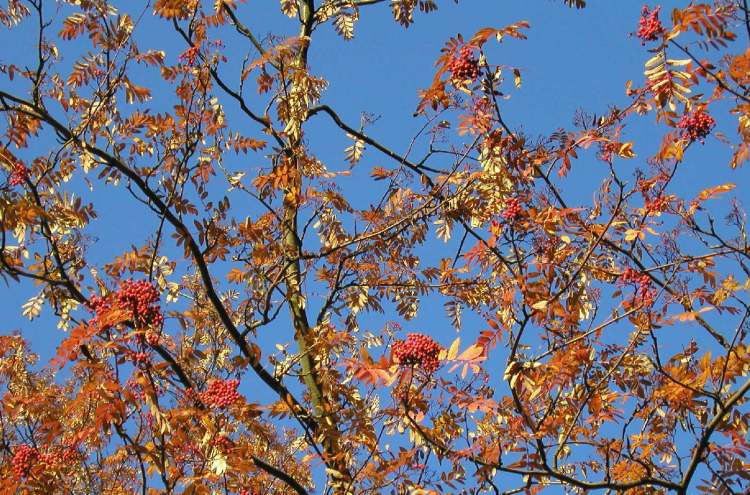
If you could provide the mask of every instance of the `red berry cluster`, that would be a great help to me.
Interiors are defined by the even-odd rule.
[[[37,449],[29,445],[23,445],[19,446],[15,449],[11,463],[13,472],[19,480],[28,477],[32,469],[37,463],[39,459],[39,453]]]
[[[158,304],[160,297],[159,292],[153,284],[145,280],[137,281],[127,280],[122,282],[119,291],[104,297],[91,296],[89,304],[93,311],[98,315],[115,308],[130,312],[135,323],[142,326],[159,327],[163,324],[163,317],[160,306]]]
[[[150,411],[143,416],[143,418],[147,426],[150,430],[154,430],[154,429],[156,425],[156,420],[154,416]]]
[[[670,202],[670,196],[659,196],[652,199],[647,199],[645,203],[645,209],[648,214],[657,214],[666,211],[669,206]]]
[[[89,299],[88,305],[93,312],[98,316],[112,308],[111,300],[110,296],[100,297],[96,295],[92,295]]]
[[[663,172],[659,172],[658,174],[652,177],[648,178],[639,178],[637,182],[636,189],[641,192],[645,199],[648,199],[649,192],[653,189],[658,185],[666,182],[669,180],[669,176]]]
[[[522,215],[523,211],[522,206],[520,202],[517,198],[511,198],[506,202],[506,206],[499,215],[507,221],[512,221],[518,218]]]
[[[122,282],[120,290],[115,294],[120,307],[130,310],[137,321],[148,326],[160,327],[163,322],[163,318],[160,307],[158,304],[160,297],[159,292],[153,284],[145,280],[137,281],[127,280]]]
[[[212,445],[216,447],[219,451],[225,454],[230,451],[233,446],[233,441],[227,436],[223,435],[219,435],[211,441]]]
[[[184,63],[191,66],[195,65],[199,52],[199,47],[195,46],[191,46],[178,56],[178,60],[182,63]]]
[[[644,5],[642,9],[641,16],[639,22],[639,28],[635,35],[641,39],[643,44],[648,41],[655,41],[664,30],[664,29],[658,17],[659,15],[660,7],[656,7],[654,10],[650,10],[648,6]]]
[[[646,273],[642,273],[632,268],[627,268],[621,275],[619,281],[620,283],[634,285],[636,286],[635,298],[640,300],[644,306],[651,306],[656,298],[656,290],[653,288],[651,279]]]
[[[619,143],[614,142],[600,143],[598,157],[605,162],[612,163],[613,158],[619,147]]]
[[[155,346],[159,344],[160,340],[160,335],[157,333],[152,331],[148,331],[145,335],[145,341],[150,345]]]
[[[73,462],[77,460],[79,453],[74,447],[61,447],[50,453],[42,454],[39,455],[39,462],[51,467],[63,467],[68,466]]]
[[[27,180],[28,176],[28,169],[22,163],[18,162],[13,166],[9,180],[9,185],[14,187],[23,184]]]
[[[702,110],[698,110],[689,114],[685,114],[677,124],[679,128],[683,130],[682,137],[692,142],[698,140],[702,142],[710,133],[713,128],[716,124],[715,120],[707,113]]]
[[[647,274],[638,271],[632,268],[628,267],[620,276],[619,282],[624,285],[627,284],[635,284],[639,285],[645,283],[649,283],[650,279]]]
[[[201,393],[196,390],[197,389],[191,388],[186,388],[183,392],[180,398],[180,403],[188,406],[196,403],[201,402]]]
[[[447,69],[451,74],[453,81],[464,81],[468,80],[473,81],[479,77],[479,66],[478,59],[474,55],[474,48],[468,45],[464,45],[457,53],[453,55],[447,65]]]
[[[392,346],[393,353],[401,365],[421,367],[426,373],[430,374],[436,371],[439,366],[439,355],[441,348],[433,339],[426,335],[415,333],[410,333],[405,341],[395,341]]]
[[[130,378],[125,384],[124,388],[126,389],[128,393],[132,394],[135,399],[141,401],[141,402],[145,401],[145,394],[141,386],[137,381],[132,378]]]
[[[237,390],[239,384],[239,380],[235,379],[229,380],[210,380],[206,390],[199,395],[202,402],[216,408],[225,408],[237,402],[241,397]]]
[[[150,357],[148,353],[140,351],[142,352],[134,352],[130,355],[132,362],[136,365],[148,365],[150,362]]]

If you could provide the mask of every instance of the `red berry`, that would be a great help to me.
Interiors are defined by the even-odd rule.
[[[163,317],[159,304],[160,294],[158,290],[152,283],[143,280],[139,281],[126,280],[121,283],[119,290],[103,297],[92,296],[89,301],[89,305],[92,311],[98,316],[105,312],[115,308],[129,312],[134,322],[140,326],[160,328],[163,323]]]
[[[191,66],[195,65],[199,52],[199,47],[195,46],[191,46],[190,48],[186,49],[183,53],[178,56],[179,61],[186,64]]]
[[[393,353],[401,365],[410,366],[417,366],[423,369],[426,373],[430,374],[436,371],[439,366],[439,355],[441,348],[433,339],[426,335],[415,333],[410,333],[405,341],[397,341],[392,344]]]
[[[639,28],[635,35],[641,39],[643,44],[648,41],[653,41],[657,40],[660,34],[663,33],[664,29],[658,17],[660,9],[661,8],[657,6],[654,10],[650,10],[648,6],[644,5],[639,22]]]
[[[27,180],[28,176],[28,169],[22,163],[18,162],[13,167],[8,181],[10,186],[16,186],[21,185]]]
[[[648,214],[656,214],[664,212],[669,206],[670,202],[670,198],[667,196],[659,196],[652,199],[646,200],[644,208]]]
[[[145,337],[145,341],[150,345],[155,346],[159,344],[160,339],[160,335],[157,333],[150,331],[146,333]]]
[[[474,48],[468,45],[464,45],[458,52],[453,55],[447,65],[447,69],[451,74],[451,78],[454,82],[473,81],[479,77],[479,66],[478,61],[473,55]]]
[[[144,352],[135,352],[131,354],[131,359],[135,365],[147,365],[150,361],[150,357],[148,353]]]
[[[517,198],[510,198],[506,203],[505,207],[501,213],[501,217],[508,221],[512,221],[520,217],[523,212],[523,208]]]
[[[237,391],[239,380],[234,379],[230,380],[213,380],[209,381],[207,389],[200,394],[200,399],[206,404],[215,408],[225,408],[235,403],[241,399],[240,395]]]
[[[646,273],[642,273],[632,268],[627,268],[621,275],[618,283],[625,285],[626,284],[637,286],[636,288],[634,296],[636,300],[640,300],[641,304],[646,307],[650,306],[654,303],[657,293],[653,287],[651,279]]]
[[[17,447],[14,451],[12,461],[12,469],[15,475],[19,480],[28,477],[32,469],[36,464],[40,456],[37,449],[29,445],[24,444]]]
[[[701,109],[694,112],[684,115],[678,123],[677,125],[681,130],[683,128],[682,137],[692,142],[693,141],[700,140],[702,143],[710,133],[716,123],[714,119],[707,113]]]
[[[219,451],[223,453],[227,453],[232,448],[233,444],[232,440],[228,437],[224,435],[219,435],[211,441],[212,445],[216,447]]]

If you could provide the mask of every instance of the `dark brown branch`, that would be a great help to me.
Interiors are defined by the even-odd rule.
[[[702,435],[698,445],[693,454],[689,465],[677,490],[679,495],[685,495],[690,485],[693,476],[697,468],[704,460],[703,456],[709,446],[711,437],[724,419],[733,409],[735,405],[743,399],[750,390],[750,380],[747,380],[739,390],[733,394],[725,404],[719,403],[719,411],[708,424]]]

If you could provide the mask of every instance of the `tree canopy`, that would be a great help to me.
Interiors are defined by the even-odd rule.
[[[379,136],[377,108],[342,108],[337,97],[358,89],[331,84],[312,61],[320,37],[334,35],[343,47],[375,13],[389,12],[404,29],[445,9],[438,0],[280,0],[280,4],[231,0],[7,0],[0,8],[1,36],[7,51],[0,56],[0,272],[7,292],[32,289],[34,295],[20,308],[3,303],[4,313],[19,312],[28,319],[21,330],[4,327],[0,340],[0,494],[367,495],[619,493],[627,495],[750,492],[750,322],[750,247],[743,201],[750,155],[750,11],[746,0],[684,1],[671,11],[654,4],[632,12],[629,56],[642,61],[643,69],[610,89],[607,104],[582,100],[571,121],[540,136],[526,130],[535,117],[508,111],[510,98],[524,91],[525,67],[504,60],[505,48],[526,42],[535,29],[522,18],[433,41],[437,49],[421,55],[435,65],[431,72],[413,75],[423,87],[397,118],[418,129],[396,146]],[[545,6],[566,15],[587,15],[586,0],[566,0]],[[321,143],[343,141],[338,160],[319,152]],[[12,51],[14,41],[32,40],[33,50]],[[119,242],[99,242],[103,231],[119,234]],[[56,348],[51,359],[38,358],[45,345]],[[465,0],[456,9],[480,8]],[[43,328],[31,339],[26,328]]]

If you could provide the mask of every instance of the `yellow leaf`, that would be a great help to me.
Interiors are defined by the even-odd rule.
[[[548,301],[544,300],[536,302],[532,305],[532,309],[539,310],[545,310],[548,304]]]
[[[211,470],[217,475],[221,475],[225,473],[227,469],[227,464],[226,459],[222,454],[218,454],[211,460]]]
[[[644,239],[646,235],[642,232],[637,230],[632,229],[628,229],[627,231],[626,229],[624,240],[627,241],[631,241],[637,238]]]
[[[458,351],[460,343],[460,338],[456,338],[451,345],[447,353],[446,359],[449,360],[454,360],[458,354]]]
[[[692,61],[689,59],[667,59],[666,62],[671,65],[676,66],[683,66],[687,65]]]
[[[664,60],[664,56],[663,52],[660,51],[659,53],[647,61],[645,64],[646,67],[651,67]]]
[[[618,151],[618,155],[623,158],[632,158],[636,156],[636,155],[632,150],[633,143],[631,142],[626,142],[628,143],[623,143],[620,147]]]

